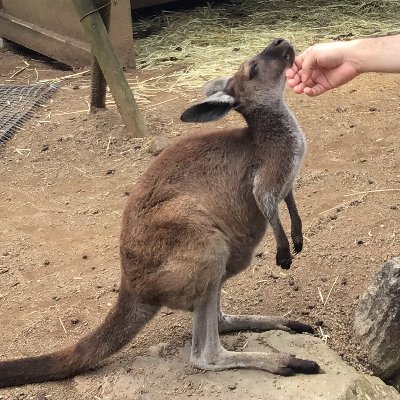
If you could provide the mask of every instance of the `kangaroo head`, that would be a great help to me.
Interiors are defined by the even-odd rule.
[[[216,79],[205,84],[203,90],[208,97],[203,101],[187,109],[181,116],[181,120],[185,122],[204,122],[213,121],[222,118],[232,109],[236,110],[243,115],[245,115],[258,108],[271,106],[281,99],[285,81],[285,76],[284,71],[293,64],[295,54],[293,48],[286,40],[280,39],[275,39],[270,45],[257,55],[243,63],[233,77]]]

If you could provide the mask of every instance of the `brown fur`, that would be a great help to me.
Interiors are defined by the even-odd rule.
[[[225,80],[217,94],[217,107],[227,100],[224,106],[234,108],[243,114],[248,124],[246,128],[207,132],[188,136],[163,151],[154,161],[135,185],[123,215],[120,245],[121,271],[121,287],[117,303],[99,328],[70,348],[44,356],[0,362],[0,387],[60,379],[78,374],[115,352],[131,340],[162,306],[194,311],[193,328],[192,362],[200,368],[217,369],[242,367],[259,368],[283,375],[299,372],[314,373],[318,371],[318,365],[310,361],[297,359],[288,355],[252,353],[238,354],[226,351],[219,343],[218,332],[239,329],[277,329],[311,332],[312,328],[307,325],[279,318],[256,316],[225,316],[219,308],[219,292],[223,281],[240,272],[250,264],[253,253],[270,223],[277,241],[277,263],[286,268],[290,266],[291,258],[288,241],[279,220],[277,208],[279,202],[285,197],[292,220],[292,237],[299,251],[302,245],[301,224],[292,193],[293,180],[298,171],[304,151],[304,139],[293,117],[284,105],[282,98],[283,72],[293,58],[293,51],[287,43],[277,41],[257,56],[243,65],[233,79]],[[206,101],[195,107],[185,117],[208,110],[222,114]],[[257,80],[249,77],[254,61],[259,63]],[[212,84],[207,90],[213,92]]]

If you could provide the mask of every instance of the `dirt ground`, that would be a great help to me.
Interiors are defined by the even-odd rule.
[[[15,136],[0,153],[0,217],[2,233],[0,239],[0,359],[40,354],[72,344],[99,324],[116,298],[119,280],[118,243],[121,215],[132,185],[154,157],[149,151],[149,139],[124,139],[121,119],[115,107],[95,115],[87,113],[88,76],[69,80],[38,113]],[[363,351],[354,340],[352,326],[355,304],[384,260],[400,254],[400,143],[399,137],[400,81],[397,75],[365,75],[342,88],[314,100],[287,92],[286,97],[306,134],[309,147],[296,192],[297,201],[304,225],[305,248],[295,259],[290,272],[284,272],[274,265],[274,239],[269,231],[250,268],[225,285],[223,301],[225,310],[231,313],[251,313],[285,315],[311,323],[344,360],[361,370],[369,370]],[[164,357],[177,352],[190,340],[190,314],[164,309],[130,345],[86,376],[62,382],[0,390],[0,399],[114,399],[106,392],[111,384],[123,386],[129,378],[129,365],[135,366],[135,357],[145,356],[154,348]],[[172,139],[206,127],[186,125],[178,120],[188,102],[200,97],[200,92],[169,93],[163,85],[152,103],[141,107],[151,135],[161,135]],[[69,74],[55,65],[3,51],[0,55],[0,83],[7,83],[9,78],[27,59],[31,66],[14,78],[14,82],[21,83],[47,78]],[[160,398],[197,398],[199,387],[191,383],[190,375],[202,374],[184,360],[180,374],[171,374],[171,379],[176,379],[176,392],[161,391]],[[141,387],[122,398],[128,399],[151,399],[146,394],[152,383],[154,367],[141,368]],[[233,115],[215,126],[232,126],[242,123],[239,117]],[[125,367],[124,380],[116,380],[114,372]],[[235,349],[244,346],[239,335],[233,339]],[[287,210],[282,207],[282,216],[288,232]],[[227,389],[218,398],[229,398],[231,389]],[[128,76],[136,76],[138,72],[127,72]]]

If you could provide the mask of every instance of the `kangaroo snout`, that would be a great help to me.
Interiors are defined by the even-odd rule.
[[[281,38],[277,38],[268,46],[260,53],[260,56],[265,58],[272,59],[270,58],[277,59],[287,60],[287,66],[291,66],[294,60],[295,56],[295,52],[291,44],[286,40]]]

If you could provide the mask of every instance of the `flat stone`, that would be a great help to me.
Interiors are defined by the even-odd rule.
[[[147,397],[152,400],[177,399],[187,399],[206,400],[216,398],[223,400],[259,399],[264,400],[400,400],[400,394],[392,387],[387,385],[378,378],[362,374],[343,362],[340,357],[319,339],[308,335],[273,331],[261,333],[245,333],[246,345],[245,351],[271,352],[271,347],[287,353],[294,353],[298,357],[317,361],[324,371],[317,375],[297,375],[289,377],[282,377],[258,370],[240,369],[215,372],[198,370],[190,365],[190,344],[188,343],[174,354],[161,357],[158,352],[153,351],[147,356],[141,356],[131,359],[126,352],[124,358],[119,357],[119,364],[110,363],[101,369],[96,376],[84,375],[75,378],[77,391],[84,397],[87,388],[94,384],[101,385],[103,398],[122,399],[136,399],[141,390],[145,389]],[[234,343],[238,334],[224,335],[224,342]]]

